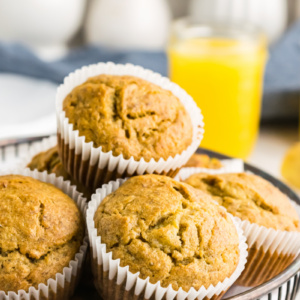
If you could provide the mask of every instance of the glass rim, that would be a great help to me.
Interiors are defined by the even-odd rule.
[[[220,37],[236,39],[256,39],[264,37],[264,33],[259,27],[249,23],[243,22],[231,22],[231,23],[219,21],[201,22],[195,22],[186,17],[173,21],[172,28],[172,34],[175,38],[183,40],[193,38],[199,38]]]

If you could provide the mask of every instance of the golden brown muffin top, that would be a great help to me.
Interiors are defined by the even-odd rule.
[[[162,286],[166,288],[170,283],[176,291],[181,287],[187,292],[193,286],[197,291],[203,284],[206,288],[211,284],[215,285],[233,273],[239,261],[239,239],[235,226],[226,211],[214,202],[210,196],[183,183],[178,182],[166,176],[154,175],[144,175],[130,178],[119,188],[104,199],[96,211],[94,219],[98,233],[101,237],[101,241],[107,245],[107,252],[112,251],[114,259],[120,258],[121,266],[128,265],[131,272],[140,272],[140,277],[146,279],[149,275],[151,284],[160,280]]]
[[[122,154],[126,160],[133,156],[136,161],[144,158],[147,162],[153,157],[156,161],[161,158],[166,159],[182,152],[192,143],[193,129],[190,117],[179,99],[169,91],[140,78],[130,76],[100,75],[88,79],[85,83],[74,88],[63,102],[63,109],[74,130],[79,130],[79,136],[85,136],[86,142],[93,142],[94,147],[102,146],[104,152],[112,151],[115,156]]]
[[[255,223],[259,225],[278,230],[295,231],[300,231],[299,218],[296,211],[292,206],[288,198],[278,189],[269,182],[257,175],[245,173],[238,173],[211,175],[200,173],[189,177],[185,182],[198,189],[210,195],[229,211],[228,212],[243,220],[247,220],[251,223]]]
[[[196,153],[191,156],[191,157],[184,167],[195,167],[213,169],[219,169],[223,167],[221,161],[216,158],[212,158],[205,154],[200,154]]]
[[[71,180],[71,176],[66,172],[63,166],[59,157],[57,146],[55,146],[44,152],[41,152],[34,156],[31,161],[31,162],[26,166],[32,170],[36,169],[41,172],[46,171],[49,173],[54,173],[57,177],[61,176],[66,180]]]
[[[46,283],[49,278],[54,278],[56,273],[62,271],[74,257],[79,248],[83,238],[84,227],[81,214],[74,201],[61,191],[52,185],[36,180],[32,178],[19,175],[0,176],[0,286],[0,290],[7,292],[12,291],[16,292],[20,289],[28,290],[30,286],[37,287],[39,283]]]
[[[94,191],[94,190],[79,183],[69,174],[67,172],[64,168],[62,163],[59,157],[58,150],[57,146],[55,146],[46,151],[41,152],[34,156],[31,161],[27,166],[31,171],[36,169],[41,172],[45,171],[49,174],[54,173],[57,177],[62,176],[66,180],[70,180],[72,185],[76,185],[77,190],[82,193],[89,200]]]

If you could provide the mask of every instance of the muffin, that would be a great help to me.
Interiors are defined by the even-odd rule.
[[[107,63],[85,67],[68,76],[58,90],[57,97],[58,139],[59,154],[67,171],[76,180],[94,189],[111,180],[148,173],[162,174],[174,177],[181,166],[183,166],[199,146],[203,133],[203,125],[201,113],[195,102],[181,89],[166,78],[137,66]]]
[[[63,103],[63,109],[74,130],[78,130],[80,136],[84,136],[87,143],[92,142],[95,148],[102,147],[103,152],[111,151],[114,156],[122,154],[125,159],[133,158],[139,161],[142,157],[147,162],[153,159],[157,161],[161,158],[166,159],[182,152],[191,144],[193,136],[193,129],[190,117],[180,100],[169,91],[140,78],[132,76],[122,76],[102,74],[91,78],[82,84],[76,87],[68,94]]]
[[[82,251],[81,247],[84,235],[84,225],[81,213],[75,202],[67,195],[51,184],[40,181],[33,178],[21,175],[5,175],[0,177],[0,250],[0,293],[15,292],[16,294],[20,290],[27,292],[30,287],[38,288],[39,283],[47,284],[47,280],[51,278],[55,279],[57,273],[70,272],[70,280],[77,272],[76,267],[81,265],[78,260],[74,261],[73,270],[62,270],[69,265],[70,261],[75,260],[75,255]],[[72,291],[66,290],[59,294],[61,286],[57,290],[57,299],[64,299],[62,295],[68,295]],[[47,177],[48,180],[58,184],[58,180],[54,177]],[[78,204],[84,205],[83,200],[77,195]],[[38,173],[28,173],[40,177],[45,177]],[[68,185],[62,184],[60,180],[60,185],[67,189]],[[71,188],[73,196],[77,194]],[[74,286],[74,278],[70,281]]]
[[[57,177],[62,176],[66,180],[70,180],[72,185],[76,186],[78,191],[82,193],[89,200],[94,191],[90,189],[75,181],[67,172],[63,166],[59,157],[58,152],[57,145],[47,150],[40,152],[33,157],[26,167],[33,171],[33,170],[37,170],[40,172],[47,171],[48,174],[54,173]]]
[[[66,171],[63,166],[59,157],[58,152],[57,146],[55,146],[45,151],[39,153],[35,155],[26,167],[27,167],[31,170],[35,170],[36,169],[41,172],[46,171],[50,174],[53,173],[58,177],[61,176],[66,180],[72,180],[71,177]]]
[[[192,155],[192,156],[184,166],[185,167],[195,167],[200,168],[215,169],[219,169],[223,167],[222,162],[218,159],[213,157],[209,157],[209,156],[205,154],[200,154],[196,153]]]
[[[190,176],[186,181],[184,182],[208,194],[226,208],[228,212],[244,221],[244,231],[248,233],[248,244],[250,248],[249,256],[245,271],[239,279],[239,283],[248,286],[257,285],[273,277],[282,271],[296,256],[300,246],[300,229],[299,216],[289,200],[283,193],[269,182],[257,175],[246,173],[219,174],[213,175],[209,174],[200,173]],[[272,235],[277,232],[281,240],[278,245],[278,237]],[[252,231],[246,230],[247,227],[252,228]],[[282,238],[282,233],[287,233],[283,235],[286,238]],[[295,240],[290,238],[294,236]],[[258,234],[260,229],[261,235]],[[268,240],[265,236],[269,236]],[[294,247],[298,245],[298,249]]]
[[[186,292],[197,291],[201,288],[206,289],[211,285],[215,286],[227,278],[231,278],[237,269],[241,255],[239,246],[240,242],[236,227],[231,218],[221,206],[214,202],[210,196],[187,185],[174,180],[168,177],[153,174],[133,177],[129,179],[113,192],[104,198],[93,216],[95,226],[107,253],[112,252],[112,259],[120,259],[120,267],[129,267],[130,273],[137,273],[140,279],[144,280],[148,278],[150,283],[155,284],[159,282],[162,288],[170,287],[175,291],[182,289]],[[96,281],[103,298],[126,299],[124,291],[115,291],[116,287],[111,284],[111,290],[101,285],[101,276],[94,268]],[[105,195],[104,191],[98,190],[99,194]],[[95,203],[91,204],[95,208]]]

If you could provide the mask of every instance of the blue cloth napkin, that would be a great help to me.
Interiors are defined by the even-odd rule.
[[[160,73],[165,76],[167,75],[167,58],[165,52],[137,51],[121,52],[101,48],[94,46],[89,46],[76,49],[69,52],[67,56],[59,60],[51,62],[47,62],[40,59],[32,52],[24,46],[19,44],[11,44],[0,42],[0,72],[15,73],[49,80],[57,83],[61,83],[66,75],[72,71],[82,66],[94,63],[111,61],[117,63],[129,63],[136,64]],[[286,95],[293,95],[300,92],[300,21],[292,26],[269,50],[269,59],[266,68],[264,84],[263,118],[268,119],[272,118],[298,116],[298,97],[287,97]]]
[[[56,61],[47,62],[40,59],[32,52],[24,46],[19,44],[10,44],[1,42],[0,45],[0,72],[15,73],[50,80],[56,83],[62,83],[64,77],[74,70],[83,66],[95,63],[110,61],[123,64],[128,63],[136,64],[160,73],[165,76],[167,75],[167,62],[166,53],[162,52],[133,51],[127,52],[114,51],[110,49],[105,49],[94,46],[89,46],[71,50],[68,55],[61,59]]]
[[[292,26],[274,45],[272,45],[269,51],[269,61],[268,61],[265,73],[264,90],[265,93],[271,93],[289,91],[291,92],[300,91],[300,21]]]

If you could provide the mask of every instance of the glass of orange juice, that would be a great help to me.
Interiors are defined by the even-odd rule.
[[[169,68],[169,73],[171,80],[178,84],[192,96],[204,114],[205,134],[201,146],[232,156],[246,159],[251,152],[258,134],[264,69],[267,55],[266,44],[264,37],[259,31],[251,27],[214,24],[191,24],[186,20],[181,20],[175,23],[173,35],[168,48]]]

